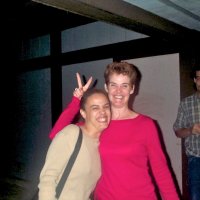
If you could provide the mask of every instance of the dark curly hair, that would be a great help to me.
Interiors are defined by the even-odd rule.
[[[191,79],[196,78],[196,72],[199,71],[200,71],[200,63],[199,65],[195,65],[192,69],[191,78],[193,78]]]

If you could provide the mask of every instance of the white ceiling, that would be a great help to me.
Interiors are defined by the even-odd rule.
[[[124,0],[124,1],[132,4],[145,10],[176,23],[185,27],[199,31],[200,31],[200,1],[198,0]]]

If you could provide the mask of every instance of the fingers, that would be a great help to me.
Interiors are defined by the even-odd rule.
[[[84,92],[87,91],[87,90],[91,84],[92,82],[92,77],[90,77],[86,84],[83,86],[83,90]]]
[[[82,84],[81,78],[79,73],[76,73],[77,80],[78,86],[78,88],[82,88],[83,87]]]
[[[76,88],[75,89],[73,93],[73,97],[74,96],[80,99],[82,98],[83,94],[84,93],[82,89]]]
[[[86,84],[84,86],[82,85],[82,81],[79,73],[76,73],[76,75],[78,86],[79,89],[83,89],[84,92],[87,91],[87,90],[91,84],[92,82],[92,77],[90,77]]]
[[[197,124],[194,124],[192,131],[193,132],[197,134],[200,134],[200,123],[195,123]]]

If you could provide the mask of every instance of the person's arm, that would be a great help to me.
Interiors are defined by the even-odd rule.
[[[200,134],[200,123],[198,123],[194,124],[192,127],[186,128],[182,128],[175,130],[174,130],[177,137],[181,138],[185,138],[193,134]]]
[[[78,112],[80,107],[80,102],[79,98],[78,98],[74,96],[73,95],[72,101],[70,103],[61,114],[53,127],[49,135],[49,138],[52,139],[56,136],[56,134],[66,126],[70,124]]]
[[[81,77],[80,77],[79,73],[76,73],[77,83],[78,84],[78,88],[75,88],[74,92],[73,93],[73,97],[71,102],[61,114],[53,127],[49,135],[49,138],[52,139],[54,138],[56,134],[66,126],[70,124],[71,123],[78,112],[80,108],[80,100],[82,97],[84,93],[89,87],[92,81],[92,77],[91,76],[85,85],[82,85]]]
[[[163,200],[178,200],[180,199],[178,195],[174,181],[170,170],[167,161],[166,157],[163,151],[158,133],[157,129],[154,123],[149,122],[148,126],[146,128],[148,131],[147,144],[147,148],[151,167],[153,174],[159,189],[161,195]]]
[[[185,111],[186,113],[185,109],[185,105],[183,101],[181,101],[178,108],[178,111],[176,119],[173,125],[173,129],[177,137],[181,138],[185,138],[191,135],[192,135],[192,126],[191,128],[188,124],[185,115],[186,117]]]

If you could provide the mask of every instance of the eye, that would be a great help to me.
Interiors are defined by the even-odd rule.
[[[110,109],[110,105],[108,104],[104,106],[104,109]]]
[[[116,87],[116,84],[112,83],[108,84],[111,86],[109,87]]]
[[[128,84],[124,84],[123,83],[122,88],[126,89],[130,87],[129,86]]]
[[[98,107],[94,106],[96,107],[92,107],[92,110],[98,110]]]

